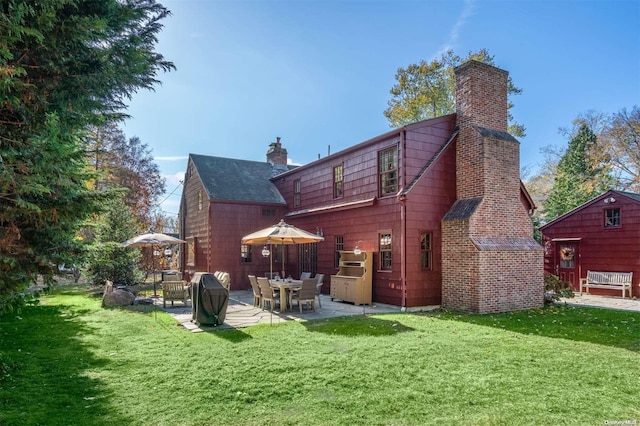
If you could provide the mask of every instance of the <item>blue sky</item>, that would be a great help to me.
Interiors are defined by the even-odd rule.
[[[566,141],[557,128],[570,127],[573,119],[591,109],[609,114],[640,103],[640,0],[436,0],[317,0],[159,0],[173,12],[159,38],[158,51],[175,63],[178,70],[158,76],[163,83],[154,90],[135,93],[128,111],[132,118],[122,127],[128,137],[137,136],[150,147],[163,175],[167,178],[167,193],[160,208],[169,214],[177,214],[181,191],[180,183],[189,153],[263,161],[269,145],[278,135],[292,162],[301,165],[335,152],[390,130],[384,114],[397,68],[435,58],[449,48],[461,56],[486,47],[495,58],[496,65],[508,71],[523,94],[514,97],[513,117],[527,128],[527,136],[521,139],[521,165],[534,169],[542,160],[541,148],[549,145],[566,146]]]

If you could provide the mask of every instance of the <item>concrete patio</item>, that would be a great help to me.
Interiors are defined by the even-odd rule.
[[[322,308],[316,303],[316,312],[306,308],[301,315],[298,309],[283,312],[263,310],[253,306],[253,291],[230,291],[229,301],[224,323],[218,326],[206,325],[198,325],[192,321],[191,301],[185,306],[180,302],[176,302],[174,307],[168,304],[166,308],[162,308],[162,298],[156,299],[155,304],[178,320],[181,325],[190,331],[195,332],[241,328],[263,323],[270,324],[275,324],[287,321],[301,321],[323,319],[344,316],[367,314],[392,313],[401,313],[400,307],[376,303],[369,305],[355,306],[351,303],[339,301],[332,301],[328,295],[321,295]]]

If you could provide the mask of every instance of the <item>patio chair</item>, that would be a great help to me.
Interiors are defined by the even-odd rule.
[[[319,307],[323,307],[321,305],[321,301],[320,297],[321,295],[321,291],[323,284],[324,274],[316,274],[315,280],[316,278],[317,282],[316,287],[316,291],[315,293],[318,300],[318,303]]]
[[[230,290],[231,283],[230,282],[230,274],[227,272],[222,272],[220,275],[219,280],[222,285],[229,290]]]
[[[311,272],[302,272],[300,276],[300,280],[302,280],[306,279],[311,278]]]
[[[181,276],[178,274],[164,274],[163,278],[163,282],[168,281],[178,281],[182,280]]]
[[[166,302],[170,300],[173,307],[175,301],[182,301],[185,306],[187,305],[187,301],[189,298],[189,293],[185,281],[164,281],[162,284],[162,289],[163,307],[167,308],[166,307]]]
[[[314,277],[313,279],[307,279],[303,280],[300,288],[291,292],[290,301],[292,308],[294,301],[297,301],[299,306],[300,312],[301,314],[303,311],[303,304],[310,304],[315,312],[315,305],[316,289],[317,281]]]
[[[269,302],[270,306],[270,310],[273,311],[275,305],[279,300],[280,294],[278,290],[272,289],[267,278],[257,277],[257,281],[259,285],[261,294],[261,301],[263,311],[265,308],[265,302]]]
[[[261,293],[259,285],[256,276],[252,275],[248,275],[249,280],[253,291],[254,299],[254,306],[256,307],[261,306]]]

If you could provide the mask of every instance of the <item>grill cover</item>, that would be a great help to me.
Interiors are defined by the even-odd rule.
[[[199,272],[195,273],[190,283],[190,287],[192,302],[192,320],[197,324],[219,325],[223,324],[226,314],[228,304],[229,294],[228,290],[223,286],[213,274],[208,273]]]

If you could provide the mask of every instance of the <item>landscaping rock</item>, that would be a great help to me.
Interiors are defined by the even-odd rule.
[[[135,299],[135,295],[129,291],[120,289],[116,289],[111,292],[104,294],[102,302],[102,307],[108,307],[127,306],[132,305]]]

